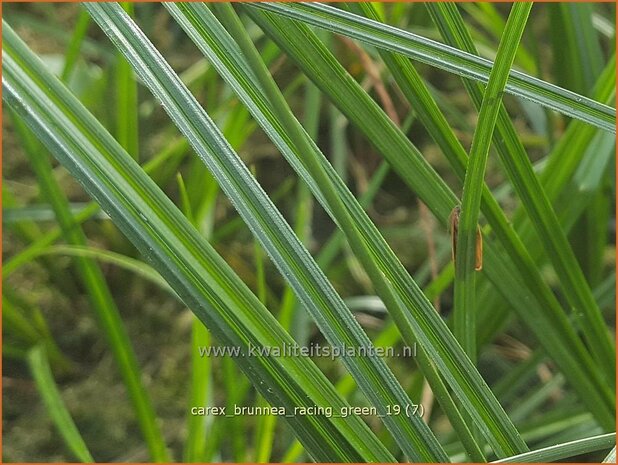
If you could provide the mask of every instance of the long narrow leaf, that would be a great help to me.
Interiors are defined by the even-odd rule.
[[[40,345],[35,347],[28,352],[28,363],[37,388],[40,393],[47,410],[64,441],[67,446],[78,460],[88,463],[94,460],[70,415],[63,401],[57,386],[54,380],[44,347]]]
[[[591,452],[606,450],[615,445],[616,441],[616,433],[607,434],[581,439],[536,450],[526,453],[493,462],[491,463],[531,463],[552,462],[566,459]]]
[[[428,64],[483,83],[487,82],[493,63],[476,55],[454,48],[385,24],[369,20],[331,6],[318,3],[254,3],[252,7],[271,11],[351,37],[378,47],[401,53]],[[582,96],[517,71],[512,71],[506,87],[506,91],[594,125],[607,131],[615,133],[616,115],[615,109]]]
[[[134,158],[139,161],[139,137],[137,84],[130,66],[121,54],[117,52],[117,58],[114,75],[116,88],[115,111],[116,109],[116,129],[115,134],[118,141],[129,154]],[[124,1],[123,8],[131,15],[133,15],[133,4]]]
[[[486,167],[493,133],[509,71],[514,59],[532,4],[528,3],[518,3],[513,6],[499,45],[495,65],[492,69],[487,86],[485,90],[476,128],[473,138],[464,181],[461,210],[458,223],[458,231],[451,232],[458,235],[455,258],[455,307],[454,312],[455,334],[472,360],[476,360],[476,333],[475,276],[478,259],[478,249],[482,246],[476,242],[482,239],[477,234],[480,207]]]

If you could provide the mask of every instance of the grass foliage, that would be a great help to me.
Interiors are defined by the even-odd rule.
[[[10,407],[5,410],[4,461],[152,461],[487,462],[601,461],[615,455],[615,204],[615,43],[614,4],[373,3],[133,4],[87,3],[81,5],[7,5],[3,21],[3,217],[6,240],[3,270],[3,378]],[[298,350],[320,346],[341,349],[337,357],[308,356]],[[456,205],[462,207],[456,238],[447,236],[449,216]],[[48,448],[39,433],[51,420],[59,445]],[[414,349],[414,356],[383,357],[376,349]],[[226,407],[227,416],[193,414],[195,407]],[[475,271],[479,230],[483,246],[483,271]],[[206,349],[234,348],[240,352],[204,357]],[[33,393],[14,388],[25,379],[37,386]],[[40,407],[29,416],[23,406],[41,399]],[[287,414],[250,414],[273,407]],[[104,404],[111,416],[96,418]],[[453,265],[451,241],[458,242]]]

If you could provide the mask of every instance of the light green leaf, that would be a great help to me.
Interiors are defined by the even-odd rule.
[[[388,25],[370,20],[321,3],[254,3],[250,7],[263,9],[321,27],[340,34],[357,39],[377,47],[404,54],[422,62],[457,74],[463,77],[486,83],[494,63],[477,56]],[[532,101],[564,114],[587,122],[615,134],[616,114],[615,109],[554,85],[517,71],[512,71],[506,87],[507,92]]]

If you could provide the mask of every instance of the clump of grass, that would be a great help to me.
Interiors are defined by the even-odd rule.
[[[4,171],[7,230],[24,245],[10,250],[2,275],[11,292],[3,296],[8,332],[2,351],[10,361],[8,376],[25,364],[66,447],[57,451],[77,460],[228,461],[550,461],[584,455],[591,462],[615,444],[614,348],[607,311],[615,298],[608,231],[594,220],[610,221],[616,110],[607,105],[615,93],[615,55],[605,52],[615,26],[602,18],[608,5],[554,6],[471,4],[353,4],[334,7],[318,4],[175,4],[151,5],[85,4],[69,35],[58,23],[46,29],[66,46],[59,79],[15,31],[50,19],[56,7],[9,7],[3,27],[3,100],[11,121],[5,125],[27,155],[44,210],[19,197],[19,170]],[[75,383],[77,356],[59,315],[30,309],[50,305],[25,296],[28,286],[45,286],[22,271],[37,266],[50,275],[49,286],[76,303],[84,292],[97,318],[123,385],[145,446],[127,454],[98,442],[78,404],[64,403],[62,389]],[[174,339],[174,358],[185,364],[180,377],[163,354],[145,356],[141,334],[154,323],[145,315],[130,314],[146,291],[153,288],[177,313],[157,313],[164,323],[153,337]],[[193,407],[225,406],[229,411],[242,405],[346,411],[353,404],[375,409],[376,416],[313,415],[201,417],[191,414]],[[254,350],[317,345],[349,348],[336,360],[294,356],[251,356]],[[446,226],[452,208],[463,206],[455,268],[451,261]],[[371,351],[375,347],[402,348],[417,347],[416,360],[386,360]],[[85,188],[77,195],[66,188],[45,149]],[[551,68],[536,37],[550,13],[547,47],[562,58]],[[240,355],[202,357],[204,347],[215,345],[242,350]],[[480,222],[483,238],[483,270],[475,273],[475,246]],[[566,54],[556,37],[573,38],[576,30],[586,34],[583,44],[569,39]],[[25,454],[12,446],[10,421],[7,459]],[[184,407],[161,407],[181,392]],[[173,38],[154,24],[163,19],[173,26]],[[166,395],[159,390],[156,372],[170,384]],[[358,40],[365,51],[332,33]],[[582,194],[566,204],[564,200],[574,189]],[[476,129],[467,122],[478,114]]]

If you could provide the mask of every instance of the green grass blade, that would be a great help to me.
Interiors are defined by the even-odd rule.
[[[605,375],[611,386],[615,386],[615,348],[612,343],[608,330],[579,264],[558,221],[556,214],[541,184],[533,171],[532,165],[505,109],[502,104],[498,117],[497,129],[493,139],[502,163],[530,218],[540,240],[561,282],[561,287],[571,306],[584,317],[581,327],[591,351],[599,366],[606,368],[600,371]],[[427,6],[438,27],[448,42],[474,54],[475,49],[464,22],[455,5],[450,3],[434,3]],[[482,91],[478,84],[464,81],[467,90],[478,109],[481,105]]]
[[[472,437],[471,433],[461,435],[457,426],[454,421],[463,421],[462,415],[457,412],[457,416],[451,416],[447,411],[447,416],[457,432],[469,457],[479,463],[487,462],[482,451],[478,450],[478,446]],[[437,278],[426,287],[423,290],[428,299],[432,300],[445,291],[450,284],[450,280],[445,280],[444,277],[451,275],[452,280],[452,265],[448,265]],[[386,347],[395,345],[401,338],[399,331],[394,323],[389,323],[374,342],[377,347]],[[336,386],[339,392],[345,395],[350,395],[356,387],[353,378],[348,374],[339,380]],[[303,452],[299,443],[295,442],[289,449],[282,461],[287,463],[297,460],[299,454]],[[473,444],[464,444],[469,438],[473,440]],[[442,407],[446,412],[446,406],[442,405]],[[462,426],[468,428],[467,423]],[[439,391],[436,395],[440,395]]]
[[[616,463],[616,446],[614,446],[614,447],[610,452],[605,458],[603,461],[603,463]]]
[[[476,339],[475,270],[477,258],[477,233],[480,207],[486,167],[492,138],[502,99],[502,95],[532,4],[527,2],[514,4],[501,39],[496,57],[483,98],[469,156],[463,189],[461,212],[458,230],[455,270],[455,287],[454,332],[471,359],[476,361]]]
[[[85,10],[80,10],[77,22],[72,36],[67,48],[65,55],[65,61],[61,76],[62,82],[68,82],[69,79],[77,62],[80,50],[88,29],[90,22],[90,17]]]
[[[208,437],[212,436],[214,418],[203,418],[199,416],[192,415],[190,410],[192,406],[201,405],[210,407],[214,405],[212,377],[213,365],[211,357],[202,357],[200,353],[201,347],[210,346],[213,341],[209,331],[198,318],[194,316],[192,325],[191,342],[191,381],[189,389],[189,396],[187,420],[187,436],[183,450],[183,458],[184,462],[192,463],[209,461],[206,455]],[[214,209],[219,191],[219,187],[209,172],[199,178],[201,186],[203,203],[200,209],[199,220],[191,214],[191,199],[187,191],[182,190],[185,215],[197,229],[198,224],[203,224],[202,233],[206,239],[211,239],[214,222]]]
[[[404,56],[383,50],[379,50],[380,55],[399,86],[431,136],[442,150],[458,177],[463,181],[465,175],[467,160],[467,154],[434,100],[427,86],[410,62]],[[514,233],[500,207],[487,187],[484,187],[482,208],[492,228],[500,232],[499,237],[511,256],[516,258],[525,254],[525,247]],[[381,20],[371,3],[350,4],[350,8],[355,8],[368,17],[376,21]],[[528,266],[524,263],[519,263],[522,275],[527,276],[539,283],[541,279],[535,267],[531,265],[532,261],[528,259]],[[555,306],[559,309],[559,305],[555,301]],[[487,326],[482,324],[483,329]]]
[[[542,183],[548,197],[554,202],[560,191],[572,176],[591,142],[592,138],[601,133],[593,128],[578,121],[573,121],[569,126],[549,155],[547,163],[540,177]],[[593,95],[595,99],[605,102],[615,102],[616,66],[616,55],[613,53],[596,83]],[[515,215],[515,220],[521,220],[522,212]]]
[[[272,450],[274,435],[274,430],[276,423],[276,417],[273,415],[264,415],[259,417],[255,428],[254,447],[255,452],[254,459],[255,463],[269,463]],[[254,239],[254,257],[256,272],[256,294],[259,300],[266,305],[267,294],[266,290],[267,286],[264,268],[264,254],[258,242]],[[267,406],[266,401],[260,396],[256,402],[258,406]]]
[[[550,25],[554,56],[554,74],[561,84],[584,95],[590,95],[596,81],[603,70],[604,56],[598,34],[593,25],[593,14],[595,6],[591,4],[565,4],[550,5]],[[600,191],[589,202],[589,206],[571,234],[571,240],[578,260],[587,279],[591,286],[595,285],[600,279],[603,269],[603,250],[608,241],[606,224],[609,220],[610,207],[607,203],[610,199]],[[567,72],[572,69],[579,69],[580,73]]]
[[[55,382],[51,371],[45,350],[43,346],[36,346],[28,352],[28,363],[38,391],[41,395],[44,404],[50,416],[68,448],[77,459],[82,462],[88,463],[95,462],[81,436],[62,399],[61,395]]]
[[[463,77],[486,83],[488,79],[493,63],[474,54],[448,46],[408,32],[346,12],[328,5],[317,3],[254,3],[252,7],[271,11],[347,36],[352,37],[377,47],[404,54],[424,63],[455,73]],[[616,115],[615,109],[582,96],[520,72],[512,71],[506,87],[506,91],[577,119],[580,119],[607,131],[615,133]]]
[[[295,347],[294,342],[208,243],[201,238],[172,203],[107,132],[25,46],[8,25],[3,23],[3,100],[21,115],[65,167],[82,182],[90,195],[97,199],[123,232],[153,264],[184,301],[226,346],[239,348],[241,355],[236,360],[269,402],[293,412],[296,406],[332,406],[335,411],[346,405],[325,377],[310,360],[304,357],[247,356],[251,347]],[[344,419],[334,417],[297,415],[287,418],[300,440],[316,461],[394,461],[360,418],[353,416]]]
[[[295,213],[294,230],[296,234],[306,247],[311,239],[311,223],[313,215],[313,200],[310,190],[305,183],[301,182],[297,184],[297,205]],[[318,89],[313,84],[308,82],[305,89],[305,104],[307,110],[304,117],[304,124],[310,137],[314,137],[318,134],[319,124],[319,117],[321,102],[321,95]],[[290,330],[294,323],[298,323],[301,319],[303,315],[299,310],[298,303],[294,296],[293,290],[287,285],[281,300],[279,316],[279,320],[286,329]],[[329,268],[320,262],[320,256],[315,259],[321,269],[326,270]],[[292,334],[297,332],[293,330]]]
[[[478,224],[486,169],[492,137],[508,75],[517,51],[529,13],[532,7],[532,3],[518,3],[513,6],[503,33],[493,67],[485,90],[476,128],[473,138],[464,181],[461,205],[461,212],[456,212],[458,226],[451,224],[451,234],[456,235],[455,266],[454,295],[454,334],[474,364],[477,360],[476,297],[476,273],[479,259],[478,250],[483,245],[476,242],[481,241]]]
[[[156,419],[156,415],[141,377],[141,371],[134,351],[117,307],[101,270],[95,261],[89,258],[76,256],[75,261],[76,269],[87,292],[92,308],[105,335],[131,400],[140,427],[153,461],[162,462],[169,460],[164,440]],[[75,227],[67,198],[52,173],[52,168],[46,153],[33,137],[25,124],[15,117],[14,124],[22,136],[25,148],[42,190],[53,208],[58,222],[68,243],[75,246],[84,247],[88,242],[81,227]]]
[[[8,225],[19,223],[31,223],[54,221],[55,217],[53,209],[49,206],[42,204],[35,204],[21,207],[3,207],[3,215],[2,220],[3,224]],[[69,203],[69,211],[75,216],[82,212],[87,205],[83,203]],[[42,234],[38,231],[34,234],[28,234],[28,239],[32,241],[37,240]],[[101,213],[95,218],[100,219],[107,219],[106,215]],[[7,192],[4,193],[6,197]]]
[[[420,153],[342,67],[307,27],[273,14],[246,7],[250,15],[301,68],[306,75],[331,99],[348,118],[364,132],[366,137],[385,157],[402,178],[444,224],[456,201],[456,197],[430,167]],[[546,348],[580,394],[582,399],[606,427],[613,423],[614,400],[611,391],[595,369],[592,361],[551,291],[541,279],[536,279],[526,271],[538,270],[521,244],[512,258],[520,269],[527,272],[518,272],[508,260],[508,255],[499,245],[487,240],[485,244],[484,268],[487,276]],[[415,316],[418,320],[409,322],[424,347],[443,348],[442,340],[423,341],[417,322],[427,331],[427,318],[433,318],[435,313],[427,301],[411,302],[410,297],[416,295],[415,285],[405,273],[397,272],[402,266],[394,262],[391,280],[395,285],[406,283],[398,291],[403,301],[410,302],[409,309],[429,308]],[[496,219],[502,221],[500,240],[507,244],[513,241],[513,233],[504,216],[494,215]],[[388,260],[393,256],[388,246],[375,249],[375,255]],[[482,391],[457,393],[460,398],[473,397]],[[464,362],[459,360],[448,372],[457,373]],[[458,346],[450,352],[444,352],[440,355],[448,361],[451,353],[461,351]],[[493,404],[486,398],[476,411]],[[383,245],[378,235],[370,245]],[[405,330],[406,322],[398,321],[401,330]],[[433,354],[439,364],[443,359]]]
[[[296,206],[294,224],[294,231],[305,246],[309,244],[311,237],[311,221],[313,214],[313,199],[310,191],[305,183],[301,182],[297,184],[296,197]],[[291,287],[286,286],[282,296],[278,317],[283,327],[299,340],[298,331],[291,330],[294,322],[296,327],[306,328],[302,318],[307,316],[301,310]],[[277,423],[277,417],[267,417],[260,421],[256,441],[255,463],[267,463],[272,460],[271,456],[275,441],[275,431]],[[306,112],[304,116],[304,124],[309,134],[314,138],[318,133],[319,117],[321,102],[321,95],[318,89],[308,81],[305,88],[305,104]],[[315,260],[321,268],[325,270],[328,268],[320,264],[319,257]],[[292,444],[299,444],[295,440]]]
[[[208,358],[199,356],[200,347],[208,347],[212,342],[210,334],[200,320],[196,318],[192,325],[191,342],[192,359],[191,364],[191,383],[188,404],[189,408],[196,406],[212,406],[212,363]],[[187,415],[187,435],[183,450],[183,460],[187,463],[193,463],[207,461],[205,455],[207,440],[212,429],[212,418],[205,418],[191,414],[190,409]]]
[[[117,59],[115,67],[116,101],[116,138],[123,148],[137,160],[139,160],[138,128],[139,130],[138,117],[137,83],[130,65],[124,58],[121,53],[117,53]],[[125,2],[121,5],[129,15],[133,15],[133,6],[130,2]]]
[[[566,443],[556,445],[533,451],[493,462],[491,463],[536,463],[560,461],[580,455],[610,449],[613,445],[615,448],[616,438],[616,433],[610,433],[602,435],[580,439]]]
[[[583,95],[588,95],[603,67],[603,53],[592,20],[593,4],[560,3],[548,5],[549,11],[550,27],[554,56],[554,74],[559,84]],[[573,73],[569,71],[573,68],[578,69],[581,73]]]
[[[269,199],[195,100],[174,76],[171,70],[144,36],[136,34],[136,27],[115,5],[87,5],[94,18],[128,57],[142,79],[170,112],[171,117],[192,143],[197,152],[214,174],[221,187],[230,198],[245,221],[284,276],[295,290],[299,299],[313,316],[322,332],[333,346],[363,347],[367,357],[356,357],[342,353],[342,359],[374,406],[378,409],[386,424],[397,429],[408,441],[399,443],[411,457],[422,457],[429,460],[441,457],[439,444],[427,427],[420,419],[386,414],[386,405],[409,405],[413,404],[383,361],[371,351],[371,343],[345,305]],[[415,441],[410,440],[417,429],[421,432]]]
[[[87,246],[70,246],[56,245],[38,251],[38,255],[62,255],[78,257],[85,257],[98,260],[103,263],[114,265],[133,273],[138,276],[152,283],[175,296],[175,294],[168,284],[157,271],[140,260],[129,257],[125,255],[110,251]]]
[[[18,206],[12,191],[3,178],[2,189],[2,224],[8,234],[15,234],[28,243],[35,243],[42,237],[46,235],[42,233],[37,221],[40,216],[47,216],[46,221],[55,221],[55,215],[53,210],[50,206],[43,204],[36,207],[32,206]],[[61,267],[58,263],[47,257],[42,260],[42,264],[48,271],[50,276],[62,291],[70,294],[76,292],[77,288],[74,283],[69,271],[65,268]],[[11,258],[5,260],[3,265],[11,261]],[[39,216],[31,210],[38,210]]]

